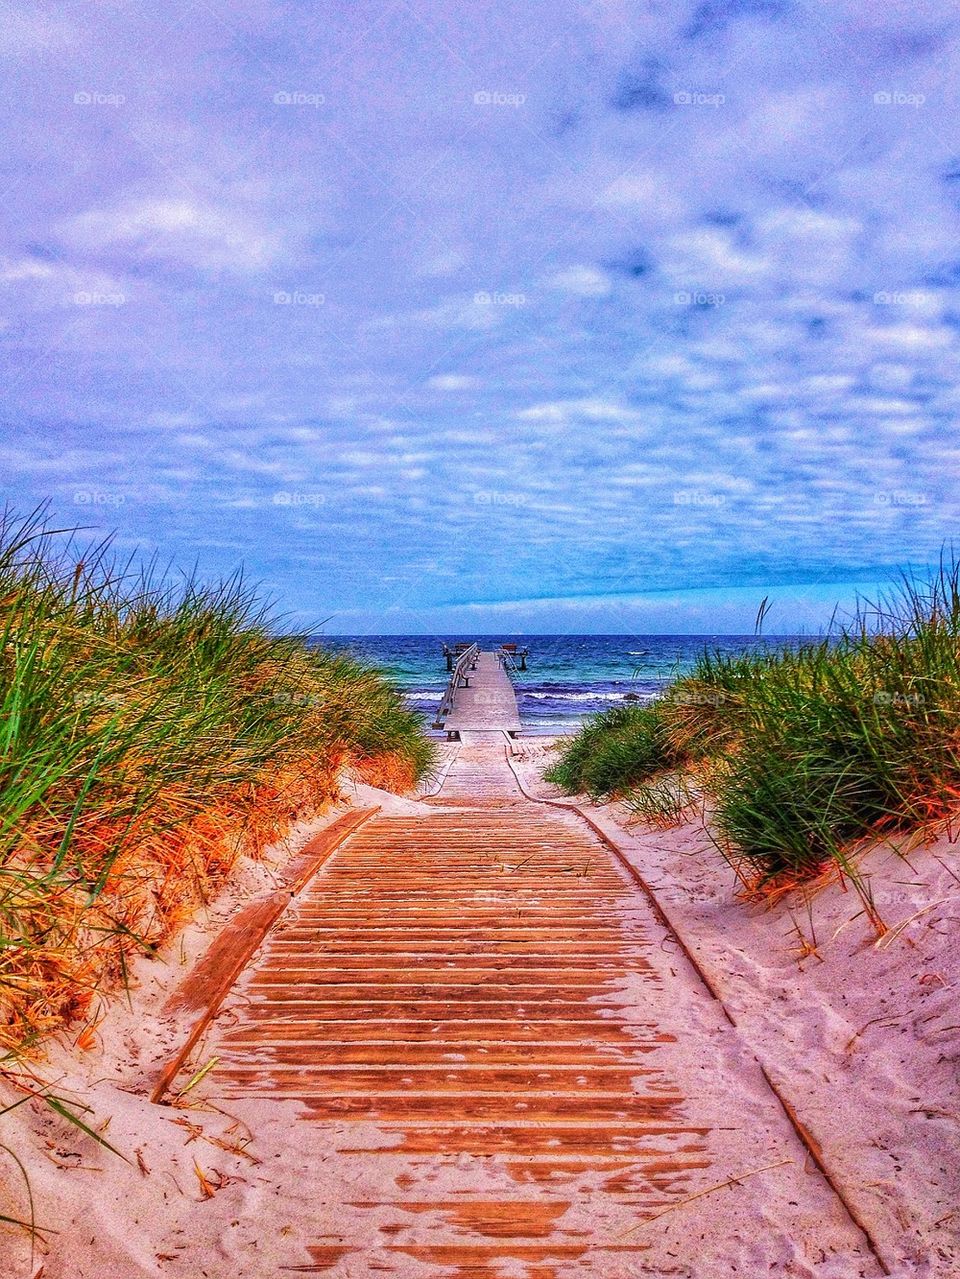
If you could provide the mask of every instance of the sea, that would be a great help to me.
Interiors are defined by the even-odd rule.
[[[752,635],[647,635],[335,636],[312,636],[314,643],[334,651],[348,651],[380,669],[401,689],[409,704],[431,722],[449,677],[443,655],[443,643],[478,642],[482,648],[497,649],[502,642],[516,643],[519,649],[528,648],[527,671],[514,673],[522,727],[527,734],[565,734],[575,732],[587,717],[627,701],[647,702],[662,694],[672,681],[689,671],[704,650],[732,655],[763,648],[780,648],[791,643],[790,637],[765,638]]]

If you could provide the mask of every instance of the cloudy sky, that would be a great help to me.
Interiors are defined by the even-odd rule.
[[[597,0],[484,0],[326,0],[0,5],[5,140],[0,177],[0,459],[11,504],[23,510],[48,497],[59,521],[118,530],[118,542],[222,574],[243,563],[297,621],[343,632],[462,629],[749,631],[759,598],[772,594],[771,630],[810,626],[906,564],[924,565],[959,531],[960,11],[932,0]]]

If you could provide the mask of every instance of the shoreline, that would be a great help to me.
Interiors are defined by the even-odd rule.
[[[690,669],[704,650],[738,653],[799,643],[799,636],[761,638],[751,635],[700,635],[672,636],[623,633],[618,635],[527,635],[517,641],[529,649],[526,671],[513,676],[524,731],[538,734],[575,733],[590,715],[636,700],[642,703],[662,694],[672,681]],[[374,664],[398,685],[411,706],[430,721],[447,683],[441,641],[453,636],[363,636],[313,637],[318,646],[333,652],[348,651],[363,660]],[[483,637],[485,646],[495,648],[504,636]]]

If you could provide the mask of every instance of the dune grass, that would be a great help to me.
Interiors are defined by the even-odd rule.
[[[96,1017],[98,993],[125,975],[132,954],[158,946],[211,894],[242,852],[255,852],[287,830],[295,817],[317,811],[336,794],[338,775],[351,767],[372,782],[404,790],[432,767],[433,751],[419,721],[389,682],[354,659],[310,647],[302,636],[281,634],[257,594],[240,577],[211,586],[118,562],[106,542],[81,553],[76,542],[59,535],[42,512],[22,520],[7,515],[0,528],[0,1046],[16,1052],[70,1020]]]
[[[671,755],[665,732],[665,724],[659,702],[645,705],[629,704],[619,705],[590,718],[563,751],[560,757],[547,772],[547,779],[570,793],[587,792],[596,797],[603,797],[623,790],[632,783],[669,766]]]
[[[624,798],[626,805],[636,817],[649,825],[665,829],[675,827],[702,814],[704,807],[704,795],[701,784],[682,769],[659,773],[628,791]]]
[[[585,791],[597,797],[628,796],[646,786],[632,801],[637,811],[669,811],[670,791],[645,785],[664,770],[707,760],[715,832],[721,847],[750,861],[762,877],[815,875],[832,863],[849,870],[848,846],[862,838],[911,829],[955,812],[960,794],[960,568],[954,560],[943,564],[930,581],[905,578],[897,590],[877,604],[862,604],[854,621],[800,647],[728,657],[706,652],[691,675],[676,681],[663,697],[643,707],[619,709],[595,718],[571,741],[547,777],[569,792]]]

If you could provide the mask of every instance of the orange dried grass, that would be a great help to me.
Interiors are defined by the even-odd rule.
[[[411,761],[392,752],[387,752],[354,761],[351,770],[361,781],[369,785],[397,793],[402,793],[412,789],[417,781],[417,772]]]
[[[134,828],[121,832],[114,823],[94,823],[76,832],[68,871],[57,880],[41,881],[53,858],[39,850],[57,845],[35,830],[25,842],[35,851],[21,860],[44,891],[25,895],[16,912],[22,946],[10,945],[0,957],[0,1046],[21,1051],[77,1018],[88,1018],[97,994],[126,979],[134,956],[160,946],[214,896],[242,855],[259,858],[265,848],[287,833],[294,822],[320,813],[337,796],[337,761],[309,756],[270,770],[254,785],[236,786],[203,811],[193,812],[180,794],[165,792]],[[356,770],[382,784],[412,785],[409,768],[385,755],[354,763]],[[99,891],[91,894],[90,879],[106,865]]]

